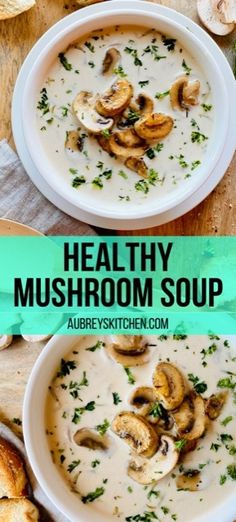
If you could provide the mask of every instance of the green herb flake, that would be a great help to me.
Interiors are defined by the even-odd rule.
[[[221,446],[220,444],[216,443],[212,443],[210,449],[211,450],[217,452],[218,452],[218,451]]]
[[[148,45],[144,50],[143,54],[150,53],[153,57],[155,61],[159,61],[168,57],[161,55],[158,54],[159,51],[157,50],[159,49],[157,45],[151,44],[153,45]]]
[[[185,446],[187,442],[185,439],[181,439],[177,441],[175,441],[175,446],[178,451],[182,451],[182,450]]]
[[[94,491],[89,493],[85,496],[82,496],[81,499],[84,504],[86,504],[90,503],[94,501],[104,494],[105,492],[105,488],[103,487],[99,487]]]
[[[91,53],[94,53],[95,51],[94,45],[90,42],[88,41],[86,41],[84,45],[88,48]]]
[[[147,194],[149,191],[149,186],[148,182],[144,179],[142,180],[141,180],[135,183],[135,189],[138,191],[140,191],[144,193],[145,194]]]
[[[89,61],[88,64],[92,69],[95,68],[95,63],[93,61]]]
[[[124,51],[129,54],[134,58],[134,65],[137,66],[142,66],[143,64],[140,58],[139,58],[137,50],[129,47],[125,47]]]
[[[221,475],[220,478],[220,482],[219,480],[220,485],[224,485],[227,480],[227,476],[225,475]]]
[[[173,38],[165,37],[163,35],[162,40],[162,41],[164,45],[167,49],[170,53],[170,51],[174,51],[175,49],[175,47],[177,40]]]
[[[140,81],[138,82],[141,88],[142,88],[148,85],[149,84],[149,80],[145,80],[147,81]]]
[[[48,113],[50,109],[48,96],[47,91],[47,90],[44,86],[40,92],[41,96],[41,98],[38,103],[37,108],[38,109],[41,111],[42,111],[43,116],[44,115]],[[43,129],[42,127],[41,131]],[[45,129],[46,131],[46,128]]]
[[[161,100],[163,99],[170,94],[170,92],[168,89],[167,91],[161,92],[156,93],[155,96],[156,99]]]
[[[103,188],[103,183],[100,177],[96,176],[98,177],[95,177],[92,181],[92,185],[94,185],[94,187],[101,189]]]
[[[113,398],[113,404],[116,405],[117,405],[123,401],[121,400],[119,394],[117,392],[113,392],[112,394]]]
[[[13,418],[12,421],[12,423],[18,426],[22,426],[22,420],[19,418]]]
[[[111,135],[110,130],[108,129],[103,129],[101,135],[102,133],[102,135],[104,138],[109,139]]]
[[[192,143],[198,143],[200,144],[206,141],[207,139],[208,141],[208,137],[201,133],[197,131],[192,131],[191,135],[191,139]]]
[[[226,378],[220,379],[217,384],[217,387],[221,388],[234,389],[236,385],[236,383],[233,383],[232,381],[232,377],[228,377]]]
[[[231,416],[229,416],[225,418],[221,423],[221,426],[222,424],[225,428],[233,419],[233,417]]]
[[[168,508],[165,506],[161,506],[161,509],[164,515],[170,514],[169,513],[169,508]]]
[[[132,385],[135,384],[136,380],[131,371],[130,368],[124,368],[125,371],[128,377],[128,383]]]
[[[209,112],[211,111],[213,106],[211,105],[209,105],[204,103],[200,106],[203,108],[204,112]]]
[[[91,466],[94,470],[100,463],[100,461],[96,459],[97,460],[95,460],[91,462]]]
[[[71,182],[73,188],[77,188],[86,183],[86,180],[84,176],[83,175],[81,176],[77,176],[72,180],[72,184]]]
[[[78,170],[74,168],[69,168],[69,172],[73,175],[77,175],[78,174]]]
[[[122,78],[126,78],[128,76],[125,72],[122,66],[119,66],[113,70],[113,73]]]
[[[69,63],[64,53],[62,53],[62,52],[58,54],[58,59],[59,57],[60,62],[64,68],[68,71],[71,71],[72,69],[72,64]]]
[[[75,461],[77,460],[73,461],[68,467],[67,470],[70,474],[71,473],[78,467],[81,462],[81,460],[79,460]]]
[[[201,165],[201,161],[199,160],[195,160],[197,161],[193,161],[191,164],[191,171],[195,170],[197,167]]]
[[[118,175],[122,177],[122,178],[127,180],[128,178],[128,174],[126,173],[122,170],[121,169],[118,173]]]
[[[95,351],[104,347],[105,347],[105,343],[103,341],[99,340],[98,340],[95,345],[94,345],[90,347],[86,348],[86,351],[95,352]]]
[[[182,66],[187,76],[190,75],[190,74],[192,70],[187,64],[185,60],[186,59],[183,59],[182,64]]]
[[[146,511],[142,514],[138,514],[133,516],[126,517],[125,520],[127,522],[150,522],[153,520],[159,520],[155,512]]]
[[[227,471],[228,475],[231,479],[235,481],[236,479],[236,465],[234,464],[227,466]]]
[[[110,424],[108,420],[106,418],[103,423],[96,426],[96,429],[101,436],[104,436],[110,426]]]
[[[77,368],[76,362],[71,360],[67,360],[61,359],[60,369],[57,374],[57,377],[63,377],[70,374],[71,371]]]
[[[196,392],[200,394],[204,393],[207,389],[207,384],[203,381],[200,380],[200,378],[191,373],[187,375],[189,376],[188,377],[189,381],[193,383],[194,388]]]

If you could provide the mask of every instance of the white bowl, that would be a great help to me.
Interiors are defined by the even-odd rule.
[[[30,463],[38,481],[48,497],[68,519],[74,522],[91,522],[91,512],[89,508],[81,503],[70,490],[66,483],[60,474],[52,460],[45,429],[45,410],[48,388],[58,366],[59,361],[69,353],[78,340],[78,336],[63,336],[55,335],[48,343],[39,357],[34,367],[27,385],[24,402],[23,415],[23,431],[26,448]],[[225,496],[224,502],[218,503],[216,498],[213,510],[206,503],[202,507],[202,516],[197,517],[193,515],[192,522],[231,522],[236,518],[235,495],[235,491],[230,490]],[[92,515],[93,522],[112,522],[109,518],[93,510]],[[234,347],[236,340],[235,336],[227,336]]]
[[[223,151],[229,124],[229,115],[230,103],[224,79],[218,66],[213,56],[201,42],[189,29],[165,16],[158,15],[154,9],[152,13],[145,11],[146,2],[134,2],[134,6],[127,8],[122,0],[114,1],[110,4],[107,12],[105,3],[97,6],[96,18],[88,8],[86,17],[83,13],[83,19],[72,23],[69,18],[67,28],[58,32],[56,37],[52,38],[39,55],[26,82],[24,90],[22,112],[24,134],[27,146],[34,163],[41,174],[54,191],[72,204],[91,214],[115,220],[138,219],[145,218],[163,213],[175,207],[187,199],[197,191],[208,178],[217,164]],[[165,34],[170,34],[178,39],[200,64],[212,88],[213,103],[216,109],[215,123],[213,133],[209,141],[208,150],[202,166],[198,170],[198,175],[191,178],[186,186],[177,188],[171,193],[151,203],[148,199],[139,206],[130,206],[124,212],[124,206],[120,206],[120,211],[106,208],[103,201],[96,200],[90,201],[77,191],[72,190],[70,186],[60,177],[53,162],[48,158],[41,142],[36,123],[36,113],[35,109],[37,96],[50,66],[60,51],[76,39],[100,27],[105,27],[128,23],[155,28]]]

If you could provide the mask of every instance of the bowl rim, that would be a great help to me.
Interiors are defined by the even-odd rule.
[[[184,191],[182,187],[173,192],[166,202],[157,208],[150,206],[148,200],[142,205],[128,209],[126,216],[129,219],[140,219],[154,216],[167,211],[177,206],[185,201],[196,192],[204,184],[211,174],[220,158],[225,143],[229,122],[229,102],[224,79],[215,59],[198,37],[194,35],[185,27],[179,23],[170,19],[165,15],[142,11],[142,7],[147,3],[139,0],[135,1],[135,5],[139,3],[140,9],[133,7],[124,9],[124,0],[113,0],[114,7],[110,8],[108,11],[104,11],[103,4],[99,4],[99,16],[97,13],[96,20],[104,17],[111,18],[117,15],[135,14],[141,18],[142,14],[149,18],[154,16],[156,21],[167,23],[171,27],[181,32],[183,36],[195,43],[206,54],[219,81],[222,93],[221,104],[224,103],[224,108],[221,128],[215,129],[215,136],[211,141],[211,154],[206,163],[199,168],[199,174]],[[33,134],[30,118],[23,117],[23,128],[24,134],[31,158],[39,171],[55,192],[86,212],[106,218],[111,218],[115,220],[124,219],[124,214],[117,213],[117,209],[114,210],[94,207],[93,203],[84,202],[82,197],[79,200],[77,192],[73,193],[70,186],[65,196],[65,190],[66,182],[58,182],[58,176],[55,175],[55,167],[53,176],[49,178],[50,168],[44,165],[34,146],[34,136],[37,135],[39,140],[38,132],[35,129]],[[79,20],[69,23],[69,25],[50,40],[40,53],[33,66],[32,73],[28,77],[25,86],[22,108],[24,117],[29,113],[29,106],[28,101],[34,76],[40,73],[40,67],[48,53],[53,52],[54,47],[65,37],[77,29],[82,28],[94,18],[93,13]],[[213,147],[217,140],[221,142],[219,147]],[[53,165],[48,160],[48,166]],[[81,33],[86,34],[86,29]],[[84,11],[89,10],[87,7]]]
[[[51,458],[48,443],[46,445],[48,451],[47,456],[47,463],[57,479],[50,481],[51,476],[50,473],[43,472],[43,460],[44,456],[42,452],[40,436],[40,429],[36,429],[36,425],[39,420],[39,404],[44,417],[44,412],[47,387],[50,381],[45,374],[49,372],[51,378],[60,356],[67,353],[72,348],[78,337],[91,337],[86,335],[82,336],[74,335],[70,336],[57,334],[50,339],[43,349],[35,363],[28,382],[25,393],[23,407],[23,431],[26,450],[28,458],[34,473],[40,485],[48,497],[71,522],[88,522],[91,518],[91,513],[87,506],[82,505],[78,513],[78,506],[70,506],[71,496],[66,506],[63,501],[63,490],[58,496],[55,490],[59,483],[63,484],[65,489],[65,482],[59,473]],[[212,510],[206,509],[205,514],[193,519],[192,522],[215,522],[215,520],[221,520],[221,522],[231,522],[235,515],[235,492],[228,494],[227,498]],[[97,512],[93,512],[92,517],[95,522],[103,522],[107,520]],[[236,335],[229,335],[226,339],[230,339],[236,344]],[[43,388],[42,383],[46,381],[44,397],[40,392]],[[46,442],[45,427],[40,426]],[[46,372],[45,365],[47,363]],[[36,456],[38,451],[38,459]]]

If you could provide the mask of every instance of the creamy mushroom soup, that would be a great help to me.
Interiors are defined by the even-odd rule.
[[[60,52],[49,70],[37,99],[37,118],[40,135],[44,149],[57,168],[59,176],[86,201],[106,201],[106,208],[121,210],[119,205],[126,205],[126,211],[133,205],[140,205],[147,199],[153,202],[182,186],[186,187],[192,177],[196,177],[205,157],[213,130],[214,110],[211,88],[199,64],[171,35],[165,36],[155,31],[139,27],[119,26],[115,28],[95,31]]]
[[[119,519],[123,521],[191,521],[216,505],[224,501],[235,490],[236,470],[236,403],[235,387],[236,364],[235,351],[228,340],[215,335],[203,336],[141,336],[79,337],[74,347],[59,363],[49,389],[46,410],[46,421],[48,441],[53,461],[78,502],[78,514],[81,502],[85,503],[92,520],[94,510],[107,520]]]

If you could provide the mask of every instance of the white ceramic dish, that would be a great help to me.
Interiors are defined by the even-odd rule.
[[[235,85],[234,79],[230,68],[224,56],[212,39],[197,25],[182,15],[170,9],[157,5],[145,3],[145,11],[151,13],[155,12],[176,21],[183,26],[188,27],[191,32],[197,36],[208,49],[219,65],[224,77],[228,95],[231,100],[230,118],[227,137],[224,149],[215,168],[202,185],[182,203],[174,206],[168,211],[142,218],[138,216],[134,218],[124,216],[107,219],[99,215],[92,214],[71,203],[63,196],[54,191],[36,167],[32,160],[25,142],[22,130],[22,115],[19,116],[19,106],[22,106],[22,92],[33,65],[38,55],[59,31],[67,27],[69,21],[82,20],[88,12],[96,16],[100,9],[100,5],[95,5],[73,14],[62,20],[48,31],[35,46],[27,58],[21,70],[14,92],[12,119],[14,136],[19,155],[28,173],[36,185],[50,201],[67,213],[77,218],[97,226],[121,229],[138,229],[162,224],[178,217],[194,207],[207,196],[220,180],[228,166],[235,149],[234,124],[234,118],[236,102],[232,95]],[[125,3],[126,7],[133,6],[138,10],[143,10],[143,3],[132,0]],[[114,8],[109,2],[106,6],[107,12]]]
[[[48,390],[47,390],[52,378],[55,374],[55,369],[58,365],[58,361],[70,351],[75,344],[78,337],[74,336],[54,336],[48,343],[34,366],[26,391],[24,403],[23,420],[24,438],[29,459],[34,472],[40,484],[48,496],[63,513],[67,517],[73,522],[87,522],[91,516],[91,512],[82,503],[80,504],[68,487],[56,467],[52,461],[45,432],[45,407]],[[222,522],[232,522],[236,515],[235,504],[235,491],[232,495],[232,491],[225,496],[224,502],[217,505],[217,499],[213,510],[209,508],[199,517],[194,517],[191,522],[215,522],[215,520]],[[109,520],[94,510],[93,513],[93,522],[109,522]],[[232,336],[227,337],[235,346],[236,339]]]
[[[72,189],[66,181],[61,178],[53,162],[44,151],[36,123],[36,114],[35,107],[38,94],[52,62],[61,50],[65,48],[76,39],[102,26],[107,27],[119,24],[134,24],[158,29],[161,33],[172,35],[193,55],[197,62],[201,64],[205,75],[212,89],[213,103],[216,113],[216,117],[213,134],[209,141],[208,151],[203,164],[199,169],[197,175],[193,176],[186,184],[176,188],[173,192],[151,202],[147,199],[139,207],[131,203],[125,211],[128,218],[143,218],[164,212],[181,203],[194,193],[208,177],[217,164],[225,143],[229,121],[229,113],[230,103],[222,74],[214,58],[202,44],[188,29],[165,17],[155,13],[150,14],[145,12],[145,4],[141,4],[142,9],[136,10],[135,4],[128,8],[121,7],[122,3],[114,1],[108,13],[102,3],[96,17],[88,12],[87,16],[81,20],[68,24],[66,28],[58,33],[48,44],[39,55],[26,82],[23,98],[23,123],[25,139],[35,165],[52,188],[61,196],[74,205],[79,206],[82,210],[111,219],[118,219],[124,216],[124,207],[120,205],[120,211],[107,208],[105,202],[98,197],[91,201],[82,194]],[[204,54],[204,61],[200,60]]]

